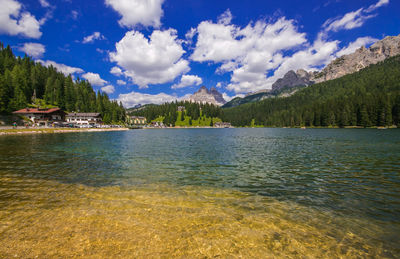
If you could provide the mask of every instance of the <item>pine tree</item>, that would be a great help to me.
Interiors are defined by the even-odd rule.
[[[386,102],[385,107],[385,121],[384,125],[386,126],[390,126],[393,125],[392,111],[391,106],[389,102]]]
[[[367,127],[371,125],[371,124],[368,113],[366,107],[366,105],[362,105],[360,112],[360,117],[361,117],[360,121],[360,125],[364,127]]]

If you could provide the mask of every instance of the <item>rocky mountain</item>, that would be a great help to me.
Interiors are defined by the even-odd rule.
[[[274,83],[271,90],[264,90],[249,94],[244,98],[235,98],[223,107],[233,107],[245,103],[257,101],[276,96],[281,97],[285,97],[289,96],[295,92],[297,88],[306,86],[338,78],[358,71],[370,65],[375,64],[388,58],[400,54],[400,35],[397,36],[390,36],[386,37],[382,40],[378,41],[368,48],[362,47],[357,50],[352,54],[344,55],[334,60],[321,71],[308,72],[302,69],[300,69],[295,72],[292,70],[288,72]]]
[[[368,48],[362,47],[351,54],[341,56],[333,61],[329,64],[320,72],[315,74],[311,79],[316,83],[334,79],[356,72],[372,64],[375,64],[386,59],[386,58],[398,55],[400,54],[400,35],[396,36],[390,36],[386,37],[382,40],[378,41]]]
[[[308,72],[303,69],[300,69],[295,72],[291,70],[285,74],[283,78],[278,79],[272,86],[272,91],[276,91],[286,87],[304,86],[309,85],[314,83],[311,79],[313,76],[313,74]]]
[[[214,87],[213,87],[209,90],[204,86],[202,86],[199,90],[188,98],[188,100],[192,102],[203,103],[208,103],[220,106],[224,105],[226,102],[223,97],[221,93]]]

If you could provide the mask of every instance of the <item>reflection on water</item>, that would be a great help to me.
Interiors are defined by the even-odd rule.
[[[296,257],[305,256],[323,258],[342,257],[400,257],[400,221],[400,161],[400,131],[350,130],[221,129],[217,130],[153,130],[105,133],[77,133],[53,135],[9,136],[0,138],[0,254],[6,258],[59,257],[182,257]]]

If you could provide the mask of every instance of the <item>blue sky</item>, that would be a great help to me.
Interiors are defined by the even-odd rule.
[[[70,0],[0,0],[0,41],[11,46],[15,53],[22,56],[25,52],[44,65],[53,65],[66,74],[72,73],[74,77],[87,79],[94,88],[108,93],[111,98],[120,100],[127,107],[139,104],[164,102],[184,98],[196,91],[201,85],[217,87],[227,99],[252,92],[270,88],[273,82],[284,75],[287,71],[301,69],[318,70],[338,56],[350,53],[363,45],[368,46],[385,37],[400,35],[400,0],[363,0],[357,1],[341,0],[309,1],[285,0],[275,1],[257,0],[247,1],[239,0],[91,0],[82,1]]]

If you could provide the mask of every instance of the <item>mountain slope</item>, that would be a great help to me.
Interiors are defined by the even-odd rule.
[[[290,96],[299,90],[307,86],[308,85],[299,85],[297,86],[289,86],[281,87],[275,90],[273,90],[266,92],[260,92],[253,94],[248,95],[242,98],[241,97],[237,97],[228,102],[221,107],[223,108],[229,108],[238,106],[243,104],[250,103],[258,102],[269,98],[283,97],[287,97]]]
[[[245,98],[235,98],[223,106],[225,107],[234,107],[246,103],[259,101],[268,98],[275,97],[281,93],[281,89],[284,89],[289,95],[297,88],[314,84],[342,77],[342,76],[356,72],[370,65],[375,64],[388,58],[400,54],[400,35],[396,36],[390,36],[386,37],[382,40],[378,41],[369,48],[362,47],[353,53],[352,54],[344,55],[334,60],[329,64],[320,72],[308,72],[302,69],[295,72],[292,70],[288,72],[274,83],[270,91],[266,90],[252,94],[248,94]],[[291,91],[288,89],[295,88]]]
[[[259,102],[245,104],[240,106],[223,110],[222,120],[230,122],[235,126],[251,126],[253,119],[256,125],[284,127],[283,126],[362,126],[366,127],[373,126],[388,126],[395,125],[400,126],[400,55],[362,69],[358,72],[335,79],[316,84],[297,91],[292,96],[285,98],[272,98]]]
[[[310,80],[317,82],[316,83],[334,79],[356,72],[372,64],[375,64],[384,60],[387,58],[398,55],[400,54],[400,35],[396,36],[390,36],[386,37],[382,40],[378,41],[374,44],[368,48],[362,47],[353,53],[348,55],[344,55],[336,59],[326,66],[320,73],[316,73]]]

